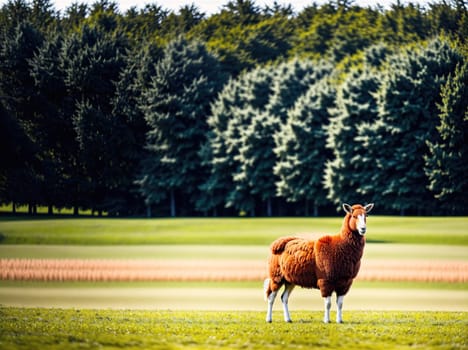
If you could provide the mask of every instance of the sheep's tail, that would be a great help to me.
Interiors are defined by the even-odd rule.
[[[288,242],[298,239],[298,237],[290,236],[287,237],[282,237],[276,240],[271,244],[270,248],[272,253],[276,255],[277,255],[281,254],[284,250]]]
[[[268,301],[268,298],[271,293],[270,284],[270,279],[268,278],[264,280],[264,286],[263,284],[264,294],[264,300],[267,301]]]

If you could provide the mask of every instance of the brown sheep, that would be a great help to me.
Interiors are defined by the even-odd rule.
[[[281,297],[285,322],[291,322],[288,307],[288,299],[293,289],[297,285],[302,287],[319,289],[325,302],[324,323],[330,323],[331,294],[336,291],[337,299],[337,309],[336,322],[342,323],[342,312],[343,300],[358,273],[365,243],[366,223],[367,213],[371,211],[375,204],[369,204],[365,206],[358,204],[353,205],[343,204],[343,208],[346,212],[341,231],[338,235],[330,236],[324,236],[315,241],[292,236],[279,238],[271,244],[271,252],[268,265],[269,275],[264,284],[265,298],[268,303],[266,322],[272,322],[272,312],[273,304],[279,289],[284,285],[284,291]]]

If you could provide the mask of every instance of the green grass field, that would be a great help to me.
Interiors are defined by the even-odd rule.
[[[261,282],[115,282],[111,283],[71,282],[28,282],[0,281],[0,349],[273,349],[468,349],[468,283],[356,282],[345,300],[344,313],[345,324],[321,324],[323,303],[318,292],[297,288],[289,300],[293,324],[285,324],[282,320],[280,299],[275,303],[273,324],[264,323],[266,304],[263,300]],[[299,233],[337,233],[343,218],[150,219],[68,218],[18,218],[0,217],[0,258],[71,259],[210,259],[215,263],[224,259],[266,259],[269,243],[278,236]],[[468,218],[430,218],[369,216],[365,259],[413,260],[467,261],[468,257]]]
[[[334,234],[339,232],[343,218],[214,218],[166,219],[111,219],[107,218],[53,219],[42,218],[25,220],[23,219],[3,217],[0,221],[0,244],[61,244],[84,245],[146,245],[197,244],[210,245],[214,244],[229,245],[269,245],[271,241],[279,236],[300,233],[321,233]],[[398,217],[370,216],[368,220],[368,233],[367,238],[369,242],[425,244],[468,245],[468,217],[430,217]]]
[[[18,244],[0,245],[0,258],[11,258],[60,259],[64,258],[75,259],[192,259],[216,260],[221,259],[255,260],[266,259],[269,253],[269,245],[190,245],[183,244],[171,245],[53,245],[44,245]],[[468,256],[468,246],[422,244],[402,244],[368,243],[364,251],[364,259],[426,259],[449,260],[466,260]]]
[[[116,282],[109,283],[69,282],[19,282],[7,281],[0,283],[0,301],[5,305],[19,307],[102,309],[176,310],[225,311],[259,311],[266,312],[267,305],[263,298],[262,283],[248,282]],[[389,311],[453,311],[468,312],[468,284],[396,282],[356,282],[345,299],[344,314],[355,310]],[[323,301],[318,290],[296,288],[292,294],[289,304],[293,319],[298,311],[322,311]],[[273,309],[281,312],[281,301],[278,297]]]
[[[0,349],[118,349],[311,349],[315,348],[332,349],[466,349],[468,345],[466,334],[468,318],[466,313],[434,312],[361,312],[357,311],[348,313],[344,324],[321,324],[322,313],[318,312],[301,312],[296,314],[297,321],[290,324],[279,321],[268,324],[264,321],[264,314],[259,312],[159,311],[47,309],[0,308]],[[277,320],[280,314],[275,314]]]

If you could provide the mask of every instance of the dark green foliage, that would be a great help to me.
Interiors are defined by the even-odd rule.
[[[36,109],[36,121],[41,124],[36,137],[36,142],[40,147],[40,155],[42,162],[44,201],[51,213],[53,204],[60,209],[70,203],[70,179],[75,170],[77,150],[72,121],[67,114],[69,110],[67,106],[69,102],[64,80],[64,75],[58,57],[60,57],[64,40],[62,35],[55,33],[48,37],[30,62],[30,73],[34,80],[35,93],[40,101]]]
[[[251,210],[256,206],[247,189],[241,194],[234,178],[241,170],[242,163],[240,153],[243,141],[242,136],[246,126],[250,124],[255,113],[265,108],[269,100],[275,72],[271,69],[265,68],[258,68],[240,76],[235,80],[231,79],[224,87],[217,99],[213,102],[212,113],[208,121],[209,130],[208,141],[203,153],[204,161],[210,168],[210,175],[202,187],[208,197],[209,203],[201,202],[197,205],[208,204],[207,210],[227,206],[242,210]],[[237,182],[241,181],[241,177],[237,176]],[[248,198],[241,200],[241,196]]]
[[[428,181],[424,171],[424,155],[428,153],[426,141],[434,139],[437,125],[437,109],[436,104],[440,102],[440,90],[447,77],[462,59],[446,42],[437,39],[430,42],[426,46],[400,52],[390,58],[388,68],[382,78],[382,84],[377,95],[378,119],[361,130],[366,150],[366,154],[373,163],[372,186],[375,195],[373,200],[383,203],[386,207],[403,212],[406,210],[431,211],[435,205],[432,194],[427,190]],[[423,208],[421,202],[425,203]]]
[[[221,214],[283,215],[309,212],[309,204],[327,211],[340,202],[377,202],[380,209],[389,212],[465,214],[465,135],[463,71],[467,53],[468,12],[464,1],[439,1],[425,7],[397,2],[387,7],[362,7],[349,0],[310,5],[296,14],[290,5],[259,6],[254,0],[229,0],[216,14],[204,14],[193,4],[173,12],[154,4],[120,13],[117,2],[102,0],[89,5],[76,2],[59,14],[49,0],[11,0],[0,6],[0,118],[1,134],[0,203],[28,204],[33,214],[37,205],[53,208],[73,207],[76,214],[80,208],[116,215],[143,215],[145,206],[149,215],[176,215]]]
[[[330,76],[325,76],[311,84],[307,92],[298,98],[293,108],[289,110],[287,121],[275,135],[277,161],[273,171],[280,178],[276,185],[278,195],[292,202],[305,202],[305,215],[309,215],[309,202],[314,206],[314,215],[318,216],[318,207],[328,203],[323,183],[323,174],[326,161],[330,159],[332,153],[325,148],[327,135],[326,128],[329,122],[329,109],[335,105],[335,89],[330,82]]]
[[[223,82],[222,75],[216,58],[209,54],[201,43],[195,41],[189,42],[182,36],[167,45],[162,58],[156,65],[156,71],[141,107],[149,128],[146,147],[148,154],[143,163],[142,175],[139,181],[141,192],[148,206],[158,203],[169,196],[171,207],[171,216],[176,216],[175,200],[177,195],[184,203],[195,202],[198,189],[207,171],[201,162],[199,154],[200,148],[204,142],[208,129],[206,119],[210,112],[210,103],[215,97]]]
[[[433,141],[428,139],[429,153],[426,159],[426,173],[429,179],[429,188],[442,203],[443,207],[456,214],[468,212],[468,180],[467,176],[468,172],[468,64],[466,63],[460,64],[444,85],[441,94],[442,100],[439,106],[439,123],[437,127],[437,135]]]
[[[42,131],[42,127],[35,118],[39,100],[34,88],[34,80],[29,73],[29,62],[35,55],[43,40],[43,36],[28,21],[15,26],[10,33],[3,33],[0,42],[0,95],[2,107],[4,108],[2,124],[14,134],[6,134],[6,143],[13,155],[21,157],[21,162],[13,161],[14,167],[9,167],[7,162],[4,172],[5,176],[1,184],[5,198],[1,201],[11,201],[23,204],[28,204],[33,212],[36,204],[41,202],[42,193],[40,185],[41,179],[41,161],[37,154],[40,145],[36,142],[38,134]]]
[[[121,163],[119,159],[125,132],[117,116],[113,114],[112,102],[116,91],[116,84],[125,65],[126,59],[127,41],[120,35],[109,35],[98,29],[84,26],[81,32],[74,35],[65,42],[62,52],[62,65],[64,72],[64,80],[67,91],[68,106],[67,115],[73,122],[73,127],[78,145],[76,152],[77,160],[72,176],[76,191],[77,205],[98,210],[99,212],[106,211],[113,214],[121,212],[122,200],[119,194],[119,185],[122,181]]]
[[[330,110],[332,118],[328,127],[328,133],[327,146],[333,155],[326,163],[326,168],[324,172],[324,185],[328,192],[328,198],[337,205],[344,202],[363,203],[371,201],[369,190],[372,191],[374,184],[368,181],[368,176],[374,174],[372,157],[368,154],[366,145],[359,138],[360,130],[366,125],[374,125],[377,117],[377,103],[374,95],[379,87],[379,74],[368,65],[362,70],[356,70],[352,71],[337,92],[336,107]]]

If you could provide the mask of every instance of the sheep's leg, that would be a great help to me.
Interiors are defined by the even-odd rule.
[[[272,321],[272,315],[273,305],[278,292],[277,290],[271,292],[267,299],[268,303],[268,307],[267,311],[266,322],[271,323]]]
[[[338,296],[337,294],[337,309],[336,322],[339,323],[343,323],[342,314],[342,309],[343,305],[344,295]]]
[[[324,317],[323,322],[325,323],[329,323],[330,321],[330,317],[331,301],[332,297],[330,296],[328,296],[324,298],[324,308],[325,306],[324,313]]]
[[[284,318],[285,322],[292,322],[291,318],[290,317],[288,306],[288,300],[291,293],[295,286],[294,284],[285,284],[285,289],[282,295],[281,294],[281,298],[283,306]]]

